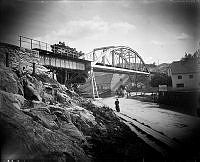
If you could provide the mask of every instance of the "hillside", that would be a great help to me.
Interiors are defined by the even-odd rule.
[[[120,77],[115,77],[116,74],[114,75],[110,73],[95,72],[95,78],[99,92],[101,94],[102,90],[101,88],[103,85],[107,85],[107,89],[111,89],[112,92],[113,88],[113,82],[111,81],[115,81],[119,84],[116,84],[118,87],[123,84],[131,86],[134,79],[134,75],[131,75],[131,80],[129,79],[123,83],[124,82],[120,82],[120,79],[121,77],[123,81],[123,75],[119,76]],[[171,64],[165,63],[163,63],[159,65],[150,64],[146,64],[146,65],[149,70],[149,72],[154,73],[163,73],[167,74],[168,73],[168,69],[170,65]],[[91,83],[92,82],[88,81],[86,83],[79,87],[80,91],[87,95],[87,97],[89,93],[91,97],[92,91]],[[140,88],[143,84],[143,87],[146,83],[147,79],[144,75],[138,75],[137,78],[138,85]],[[111,95],[111,92],[109,91],[108,95]],[[107,96],[102,93],[104,95],[100,95],[101,96]],[[148,88],[149,89],[153,89],[149,87]],[[147,87],[146,89],[144,90],[147,90]]]
[[[31,66],[26,65],[26,60],[22,57],[17,56],[32,57],[28,54],[32,52],[24,49],[7,46],[5,50],[5,45],[0,47],[0,103],[1,155],[1,160],[23,160],[62,161],[80,161],[84,162],[89,161],[127,161],[129,160],[136,161],[140,160],[144,157],[155,157],[158,155],[136,136],[115,114],[113,110],[102,105],[98,106],[94,105],[92,100],[86,99],[80,96],[73,91],[60,84],[55,80],[50,77],[52,75],[44,68],[38,68],[33,76]],[[7,54],[18,60],[15,64],[11,61],[8,68],[5,65],[5,59]],[[27,69],[21,68],[22,63]]]
[[[154,72],[165,73],[167,74],[168,69],[170,65],[169,63],[163,63],[158,65],[150,64],[146,64],[146,65],[148,68],[150,72]]]

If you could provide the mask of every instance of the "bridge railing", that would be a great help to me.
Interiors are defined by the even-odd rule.
[[[51,46],[52,45],[45,42],[37,40],[23,36],[20,35],[19,38],[19,46],[22,47],[31,49],[31,50],[36,48],[39,49],[43,50],[50,51],[52,50]]]

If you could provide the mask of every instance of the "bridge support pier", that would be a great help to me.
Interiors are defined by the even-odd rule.
[[[69,71],[65,70],[65,73],[64,78],[65,76],[64,80],[65,86],[69,78],[68,76],[68,72]]]
[[[91,79],[92,91],[92,97],[95,98],[97,97],[98,99],[99,97],[98,91],[95,78],[93,68],[91,68],[90,75],[91,75]]]

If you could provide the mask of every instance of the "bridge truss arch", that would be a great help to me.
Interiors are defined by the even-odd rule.
[[[90,77],[92,86],[92,90],[93,98],[98,97],[99,97],[95,79],[94,72],[99,72],[118,73],[131,75],[136,74],[141,74],[148,75],[150,74],[147,67],[144,62],[142,58],[136,51],[129,47],[125,46],[108,46],[106,47],[96,48],[91,52],[82,56],[82,60],[83,59],[91,61],[90,69],[91,69],[90,73]]]
[[[94,71],[98,71],[109,72],[109,71],[119,73],[132,73],[149,74],[148,68],[146,66],[141,56],[134,50],[129,47],[123,46],[110,46],[106,47],[103,47],[94,49],[93,51],[83,56],[87,60],[93,61],[91,63],[91,68],[95,69],[94,70]]]

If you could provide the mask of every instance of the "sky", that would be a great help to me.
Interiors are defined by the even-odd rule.
[[[102,1],[96,0],[83,1],[77,0],[70,1],[66,0],[54,1],[51,0],[47,1],[31,0],[33,1],[17,0],[0,0],[0,41],[14,44],[18,44],[18,36],[21,35],[25,36],[53,44],[60,41],[63,42],[69,46],[85,53],[89,53],[95,48],[106,46],[115,46],[119,45],[128,46],[138,52],[143,59],[145,63],[170,63],[179,60],[187,53],[194,53],[196,49],[200,47],[200,33],[199,29],[200,25],[199,11],[199,0],[193,0],[189,1],[169,0],[107,0]]]

